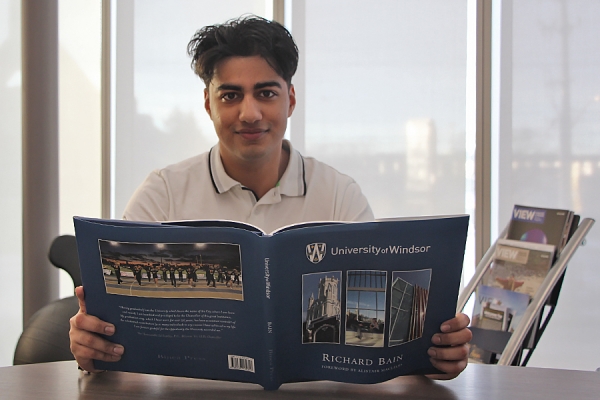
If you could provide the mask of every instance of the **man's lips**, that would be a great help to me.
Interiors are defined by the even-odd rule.
[[[265,129],[253,128],[249,128],[245,129],[237,130],[236,133],[240,135],[245,139],[250,140],[254,140],[258,139],[262,136],[268,132],[269,131]]]

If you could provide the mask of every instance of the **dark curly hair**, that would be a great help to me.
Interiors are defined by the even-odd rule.
[[[197,31],[188,44],[187,49],[188,54],[192,59],[191,66],[194,71],[204,82],[208,86],[212,79],[217,65],[220,61],[233,56],[261,56],[290,86],[292,77],[296,71],[298,63],[298,49],[289,31],[280,24],[254,15],[250,15],[231,20],[219,25],[207,26]]]

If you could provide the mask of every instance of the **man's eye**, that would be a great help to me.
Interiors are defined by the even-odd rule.
[[[276,92],[275,92],[271,90],[264,90],[260,92],[260,96],[264,98],[272,98],[276,96]]]
[[[233,92],[228,92],[230,93],[224,93],[221,97],[222,100],[225,101],[230,101],[234,100],[238,98],[238,94]]]

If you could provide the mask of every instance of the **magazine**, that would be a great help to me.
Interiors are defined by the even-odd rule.
[[[493,261],[490,267],[483,276],[482,281],[483,285],[491,286],[526,294],[533,298],[546,276],[553,262],[555,246],[543,244],[503,239],[498,239],[496,246]]]
[[[191,221],[167,223],[145,223],[75,217],[74,221],[86,302],[87,312],[115,325],[116,333],[107,339],[124,345],[125,352],[120,361],[113,363],[95,361],[95,368],[102,369],[258,383],[267,389],[277,389],[282,383],[312,380],[328,380],[359,383],[374,383],[388,380],[400,375],[436,373],[427,354],[433,334],[439,332],[440,324],[454,316],[461,275],[468,223],[468,215],[355,223],[310,223],[289,227],[267,234],[252,226],[232,221]]]
[[[519,205],[515,205],[513,211],[507,234],[507,239],[518,240],[552,245],[556,246],[556,255],[558,255],[569,239],[574,213],[568,210],[540,208],[531,207]]]
[[[500,353],[511,336],[487,331],[491,330],[511,333],[523,315],[530,301],[535,295],[545,278],[552,265],[554,257],[555,246],[544,244],[504,239],[499,239],[496,244],[493,260],[489,268],[481,279],[481,284],[478,288],[471,326],[474,338],[470,346],[469,358],[470,362],[491,364],[496,353]]]
[[[484,329],[497,330],[513,332],[523,315],[530,301],[529,295],[491,286],[480,285],[477,289],[472,321],[472,326]]]
[[[510,336],[504,335],[491,335],[484,332],[493,331],[499,331],[512,333],[522,318],[530,302],[530,295],[500,288],[484,285],[479,285],[476,292],[476,298],[471,321],[471,326],[474,336],[473,342],[470,346],[469,362],[490,364],[495,352],[489,349],[495,348],[499,353]],[[484,340],[483,336],[487,337],[488,341]]]

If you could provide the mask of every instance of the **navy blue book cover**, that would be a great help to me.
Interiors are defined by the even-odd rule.
[[[75,218],[75,227],[88,313],[116,325],[116,334],[108,339],[125,346],[125,353],[118,363],[95,362],[96,368],[104,369],[257,383],[268,389],[276,389],[281,383],[311,380],[329,380],[359,383],[376,383],[407,374],[435,373],[427,354],[432,335],[438,331],[442,322],[454,316],[460,282],[469,216],[443,217],[358,223],[311,224],[266,235],[252,227],[215,221],[188,222],[183,225],[129,222]]]

